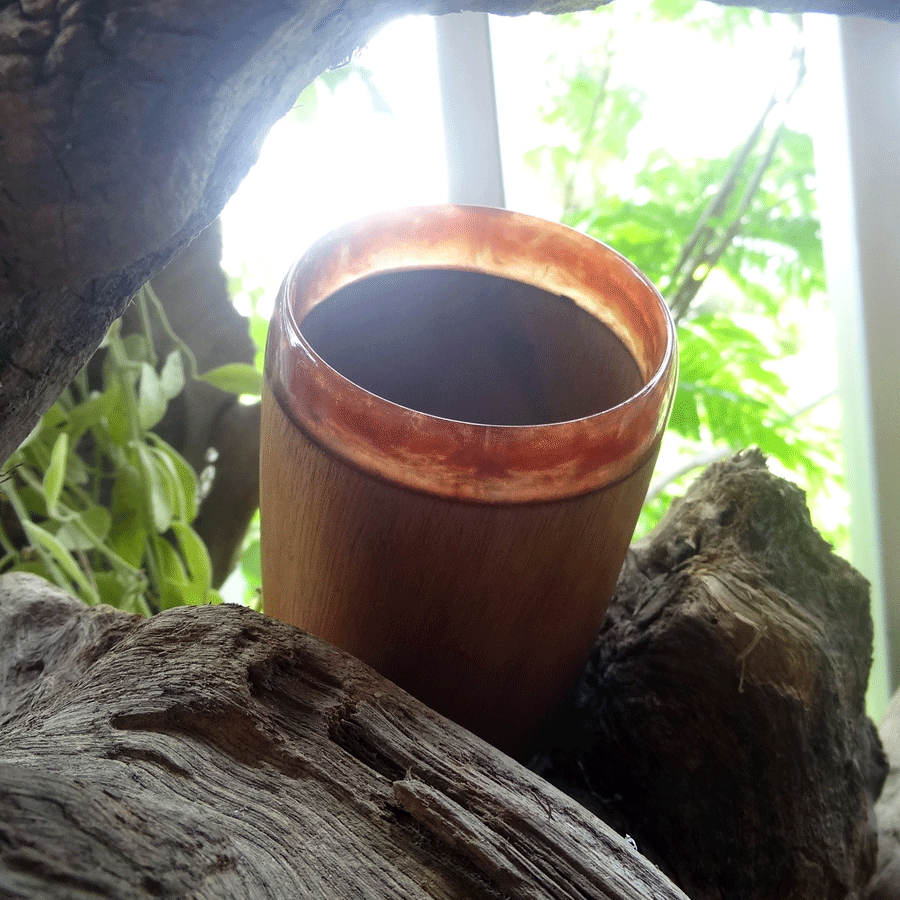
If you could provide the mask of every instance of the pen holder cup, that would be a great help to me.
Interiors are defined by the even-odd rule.
[[[542,720],[580,674],[609,604],[646,493],[675,390],[677,354],[673,322],[659,293],[633,265],[606,246],[566,227],[512,212],[474,207],[443,206],[406,209],[365,218],[322,239],[292,268],[280,290],[268,340],[263,405],[261,488],[263,596],[266,612],[347,650],[428,704],[508,752],[522,754]]]

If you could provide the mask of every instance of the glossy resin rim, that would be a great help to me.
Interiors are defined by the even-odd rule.
[[[410,489],[467,501],[517,503],[545,501],[577,496],[619,481],[634,472],[655,449],[667,422],[675,390],[677,363],[675,329],[667,307],[656,289],[636,267],[609,247],[567,227],[514,212],[481,207],[441,206],[408,208],[366,217],[335,231],[316,243],[290,270],[279,293],[267,343],[265,376],[285,414],[326,450],[366,472]],[[302,321],[312,308],[346,285],[377,273],[422,268],[471,270],[522,282],[570,298],[608,326],[625,343],[638,365],[645,387],[617,406],[582,419],[541,425],[482,425],[443,419],[392,403],[349,381],[322,360],[302,334]]]

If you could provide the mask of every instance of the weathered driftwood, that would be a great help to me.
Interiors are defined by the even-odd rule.
[[[750,451],[708,469],[649,539],[631,550],[609,614],[574,700],[558,717],[535,765],[544,775],[582,799],[635,842],[695,900],[758,898],[839,898],[859,896],[875,865],[876,837],[872,809],[887,770],[873,724],[866,718],[864,702],[873,644],[868,585],[812,528],[802,491],[768,472],[759,451]]]
[[[875,847],[871,808],[884,776],[883,756],[861,706],[870,654],[871,626],[865,582],[814,533],[798,490],[768,474],[758,454],[746,454],[709,470],[651,540],[632,552],[610,615],[574,702],[548,727],[539,769],[634,840],[638,850],[540,778],[431,711],[350,657],[290,627],[237,607],[179,609],[145,620],[100,607],[90,609],[27,575],[0,578],[0,897],[361,897],[660,898],[684,896],[651,864],[655,861],[694,898],[811,899],[857,897],[873,870]]]
[[[683,896],[611,829],[541,779],[422,705],[363,665],[308,635],[243,608],[231,606],[177,609],[146,620],[100,607],[90,609],[27,574],[0,577],[0,895],[4,898],[329,898],[673,898]]]

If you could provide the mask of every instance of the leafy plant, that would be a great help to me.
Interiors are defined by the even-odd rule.
[[[627,256],[663,290],[678,325],[681,364],[680,378],[664,454],[639,527],[643,532],[653,525],[696,468],[749,445],[757,445],[812,494],[832,496],[839,487],[840,471],[824,448],[838,445],[834,430],[810,420],[810,409],[796,410],[779,364],[799,350],[803,334],[798,326],[784,323],[786,305],[807,304],[824,289],[823,263],[814,195],[812,145],[809,136],[786,126],[787,113],[806,75],[800,19],[794,47],[785,61],[784,73],[758,116],[748,119],[746,139],[726,157],[679,159],[660,146],[639,154],[635,137],[644,117],[645,97],[641,85],[620,80],[620,56],[629,53],[617,25],[623,15],[605,7],[589,15],[608,22],[606,37],[594,54],[570,65],[542,116],[557,139],[528,152],[526,161],[553,184],[563,221],[609,244]],[[730,42],[763,14],[745,10],[719,9],[673,0],[659,0],[633,16],[684,20],[714,40]]]
[[[311,123],[315,119],[323,100],[331,96],[340,85],[354,81],[362,85],[366,91],[373,110],[388,115],[393,115],[392,110],[377,85],[372,70],[350,58],[345,63],[324,72],[304,89],[289,115],[294,119],[305,124]]]
[[[200,376],[191,350],[173,334],[159,300],[147,284],[136,298],[144,327],[141,333],[122,335],[120,321],[115,322],[101,345],[101,356],[81,372],[4,466],[0,478],[0,572],[14,569],[39,574],[90,603],[104,602],[145,615],[178,605],[219,602],[221,598],[211,586],[211,568],[208,550],[191,526],[203,495],[204,482],[184,459],[152,430],[162,420],[169,402],[180,394],[189,376],[235,393],[259,393],[259,375],[251,366],[226,365]],[[157,358],[150,317],[155,316],[176,347],[163,359]]]

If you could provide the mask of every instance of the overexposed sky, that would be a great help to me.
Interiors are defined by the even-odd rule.
[[[276,125],[265,142],[259,160],[223,212],[225,247],[223,262],[227,272],[239,273],[243,261],[276,287],[293,261],[319,236],[349,220],[380,209],[413,204],[447,202],[447,187],[443,129],[441,124],[433,21],[425,16],[396,21],[373,39],[357,58],[375,72],[376,83],[394,115],[374,111],[367,90],[357,78],[338,86],[333,96],[323,91],[315,118],[308,125],[290,115]]]
[[[346,221],[372,211],[411,204],[446,202],[447,191],[433,20],[423,16],[403,18],[386,26],[356,58],[373,72],[376,85],[394,114],[374,111],[366,88],[355,78],[338,87],[333,96],[322,91],[315,119],[307,124],[290,115],[274,127],[264,145],[260,159],[223,213],[226,270],[237,274],[245,264],[273,294],[290,265],[315,238]],[[778,27],[742,36],[736,47],[720,46],[676,23],[644,23],[623,40],[616,70],[646,86],[645,126],[637,135],[638,151],[660,145],[677,155],[724,154],[744,137],[772,90],[772,77],[790,50],[790,24],[783,19]],[[492,17],[492,37],[507,206],[551,219],[559,214],[549,189],[521,159],[525,150],[554,139],[553,129],[541,123],[541,108],[560,72],[589,57],[592,49],[604,40],[608,15],[586,15],[578,28],[562,26],[550,16],[535,14],[523,17]],[[632,4],[613,4],[617,18],[633,17]]]

